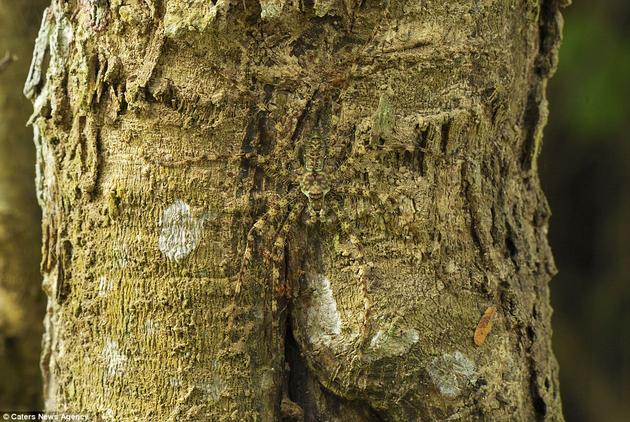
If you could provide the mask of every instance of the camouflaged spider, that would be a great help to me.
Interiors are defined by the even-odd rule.
[[[334,172],[334,178],[330,177],[326,170],[327,152],[326,140],[318,131],[312,131],[305,140],[303,147],[303,167],[294,172],[293,178],[285,169],[278,169],[277,164],[260,161],[256,164],[264,166],[269,165],[270,173],[280,174],[297,183],[298,189],[291,189],[286,195],[270,205],[267,210],[249,229],[236,284],[228,325],[228,330],[233,327],[236,310],[236,303],[242,288],[245,274],[249,267],[253,256],[257,238],[264,238],[269,227],[273,228],[272,247],[262,251],[261,255],[267,263],[271,263],[271,275],[273,291],[272,311],[274,328],[277,328],[279,318],[278,311],[278,299],[282,297],[291,297],[291,288],[282,282],[283,268],[285,264],[284,256],[287,239],[293,229],[299,229],[305,210],[307,217],[304,222],[310,225],[320,224],[325,225],[337,223],[342,232],[346,234],[351,245],[349,259],[359,264],[359,269],[357,274],[365,299],[365,327],[367,323],[369,305],[367,301],[367,279],[371,265],[365,262],[363,250],[360,240],[351,231],[351,225],[345,218],[338,204],[341,199],[342,188],[337,185],[354,171],[347,165],[353,161],[348,156]],[[286,147],[280,142],[275,148]],[[331,192],[333,185],[336,189]]]
[[[278,305],[277,296],[291,296],[291,292],[281,282],[281,269],[284,265],[284,250],[288,236],[295,227],[300,225],[305,207],[308,214],[307,224],[327,224],[337,222],[342,231],[346,234],[351,245],[348,257],[359,264],[358,276],[365,302],[364,331],[364,339],[367,339],[367,324],[369,313],[367,278],[373,263],[366,262],[360,240],[351,231],[351,226],[337,203],[344,200],[340,195],[345,193],[357,194],[352,188],[345,192],[339,182],[350,179],[355,170],[349,165],[354,159],[350,156],[336,160],[340,164],[333,173],[333,177],[326,171],[327,149],[326,138],[313,130],[304,141],[303,165],[296,171],[280,168],[277,162],[269,162],[263,157],[255,157],[256,164],[263,168],[267,167],[271,170],[264,173],[277,175],[294,185],[296,181],[300,189],[290,189],[286,195],[269,206],[264,214],[256,220],[247,233],[245,250],[242,256],[240,269],[236,280],[233,300],[229,309],[228,332],[232,329],[237,309],[237,301],[241,291],[245,274],[253,257],[257,238],[265,236],[265,229],[278,223],[270,253],[264,249],[262,254],[266,261],[272,263],[272,280],[274,299],[272,303],[273,323],[278,324]],[[341,92],[343,88],[359,71],[357,64],[373,44],[387,14],[387,9],[380,21],[364,44],[359,47],[353,55],[332,67],[332,72],[325,69],[318,69],[314,74],[323,74],[323,78],[312,86],[318,86],[311,92],[311,102],[317,97],[327,97],[326,92],[331,88]],[[289,139],[285,138],[275,144],[273,152],[291,151]],[[351,70],[341,77],[337,74],[340,69]],[[289,158],[295,162],[297,157],[289,152]],[[300,76],[308,80],[308,73]],[[273,158],[277,154],[268,154]]]

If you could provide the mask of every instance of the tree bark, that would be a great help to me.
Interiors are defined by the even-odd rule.
[[[38,270],[38,263],[40,256],[40,213],[36,202],[33,171],[35,162],[31,130],[25,126],[30,112],[30,103],[23,97],[21,87],[27,74],[32,46],[45,2],[36,0],[8,0],[0,2],[0,380],[0,410],[32,410],[41,408],[41,375],[38,369],[45,302],[41,289],[41,277]]]
[[[552,354],[548,281],[556,270],[546,237],[550,212],[539,184],[536,163],[547,113],[545,86],[556,65],[561,26],[559,0],[337,2],[242,1],[58,1],[47,10],[26,91],[34,99],[40,170],[39,188],[44,217],[44,277],[49,298],[44,353],[46,405],[49,410],[85,411],[107,420],[422,420],[562,420],[556,362]]]

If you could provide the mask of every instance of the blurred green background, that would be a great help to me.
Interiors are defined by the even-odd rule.
[[[560,364],[561,389],[567,421],[630,421],[630,144],[628,134],[630,130],[630,0],[579,0],[564,11],[565,27],[558,72],[550,83],[550,121],[545,133],[544,147],[539,162],[542,181],[553,212],[550,229],[550,239],[560,273],[551,282],[552,300],[554,307],[554,348]]]

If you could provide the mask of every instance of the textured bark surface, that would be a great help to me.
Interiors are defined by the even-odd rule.
[[[41,290],[41,277],[38,270],[40,253],[40,213],[35,199],[34,176],[34,147],[32,141],[32,131],[25,125],[31,110],[29,102],[23,97],[22,86],[28,70],[33,44],[45,4],[36,0],[1,0],[0,5],[0,409],[31,410],[41,408],[41,376],[39,367],[45,298]]]
[[[45,287],[49,297],[44,359],[47,406],[50,410],[88,411],[110,420],[377,420],[562,420],[556,362],[552,354],[548,281],[556,271],[546,238],[549,210],[537,179],[536,161],[546,117],[545,83],[555,68],[561,25],[560,0],[343,2],[327,0],[301,3],[280,0],[236,1],[55,1],[45,16],[27,89],[35,103],[40,167],[39,191],[44,215]],[[491,306],[496,307],[489,334],[480,319]],[[482,329],[479,347],[472,339]]]

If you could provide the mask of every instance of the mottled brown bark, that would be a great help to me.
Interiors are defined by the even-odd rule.
[[[36,104],[44,227],[44,273],[49,302],[44,360],[48,409],[95,412],[105,419],[120,420],[327,420],[562,420],[555,359],[552,355],[548,282],[555,270],[546,235],[549,211],[537,178],[535,165],[546,115],[545,84],[555,65],[561,23],[558,1],[423,1],[290,3],[282,0],[219,2],[171,1],[54,2],[47,15],[37,51],[51,54],[44,81],[35,72],[26,87]],[[485,309],[496,306],[492,330],[477,347],[472,338]]]
[[[41,289],[41,277],[38,270],[40,253],[40,215],[35,196],[34,179],[35,156],[31,130],[25,126],[31,111],[30,103],[23,97],[22,86],[27,74],[33,43],[44,7],[44,1],[32,0],[3,0],[0,4],[0,410],[33,410],[41,407],[41,375],[39,369],[39,360],[45,299]]]

